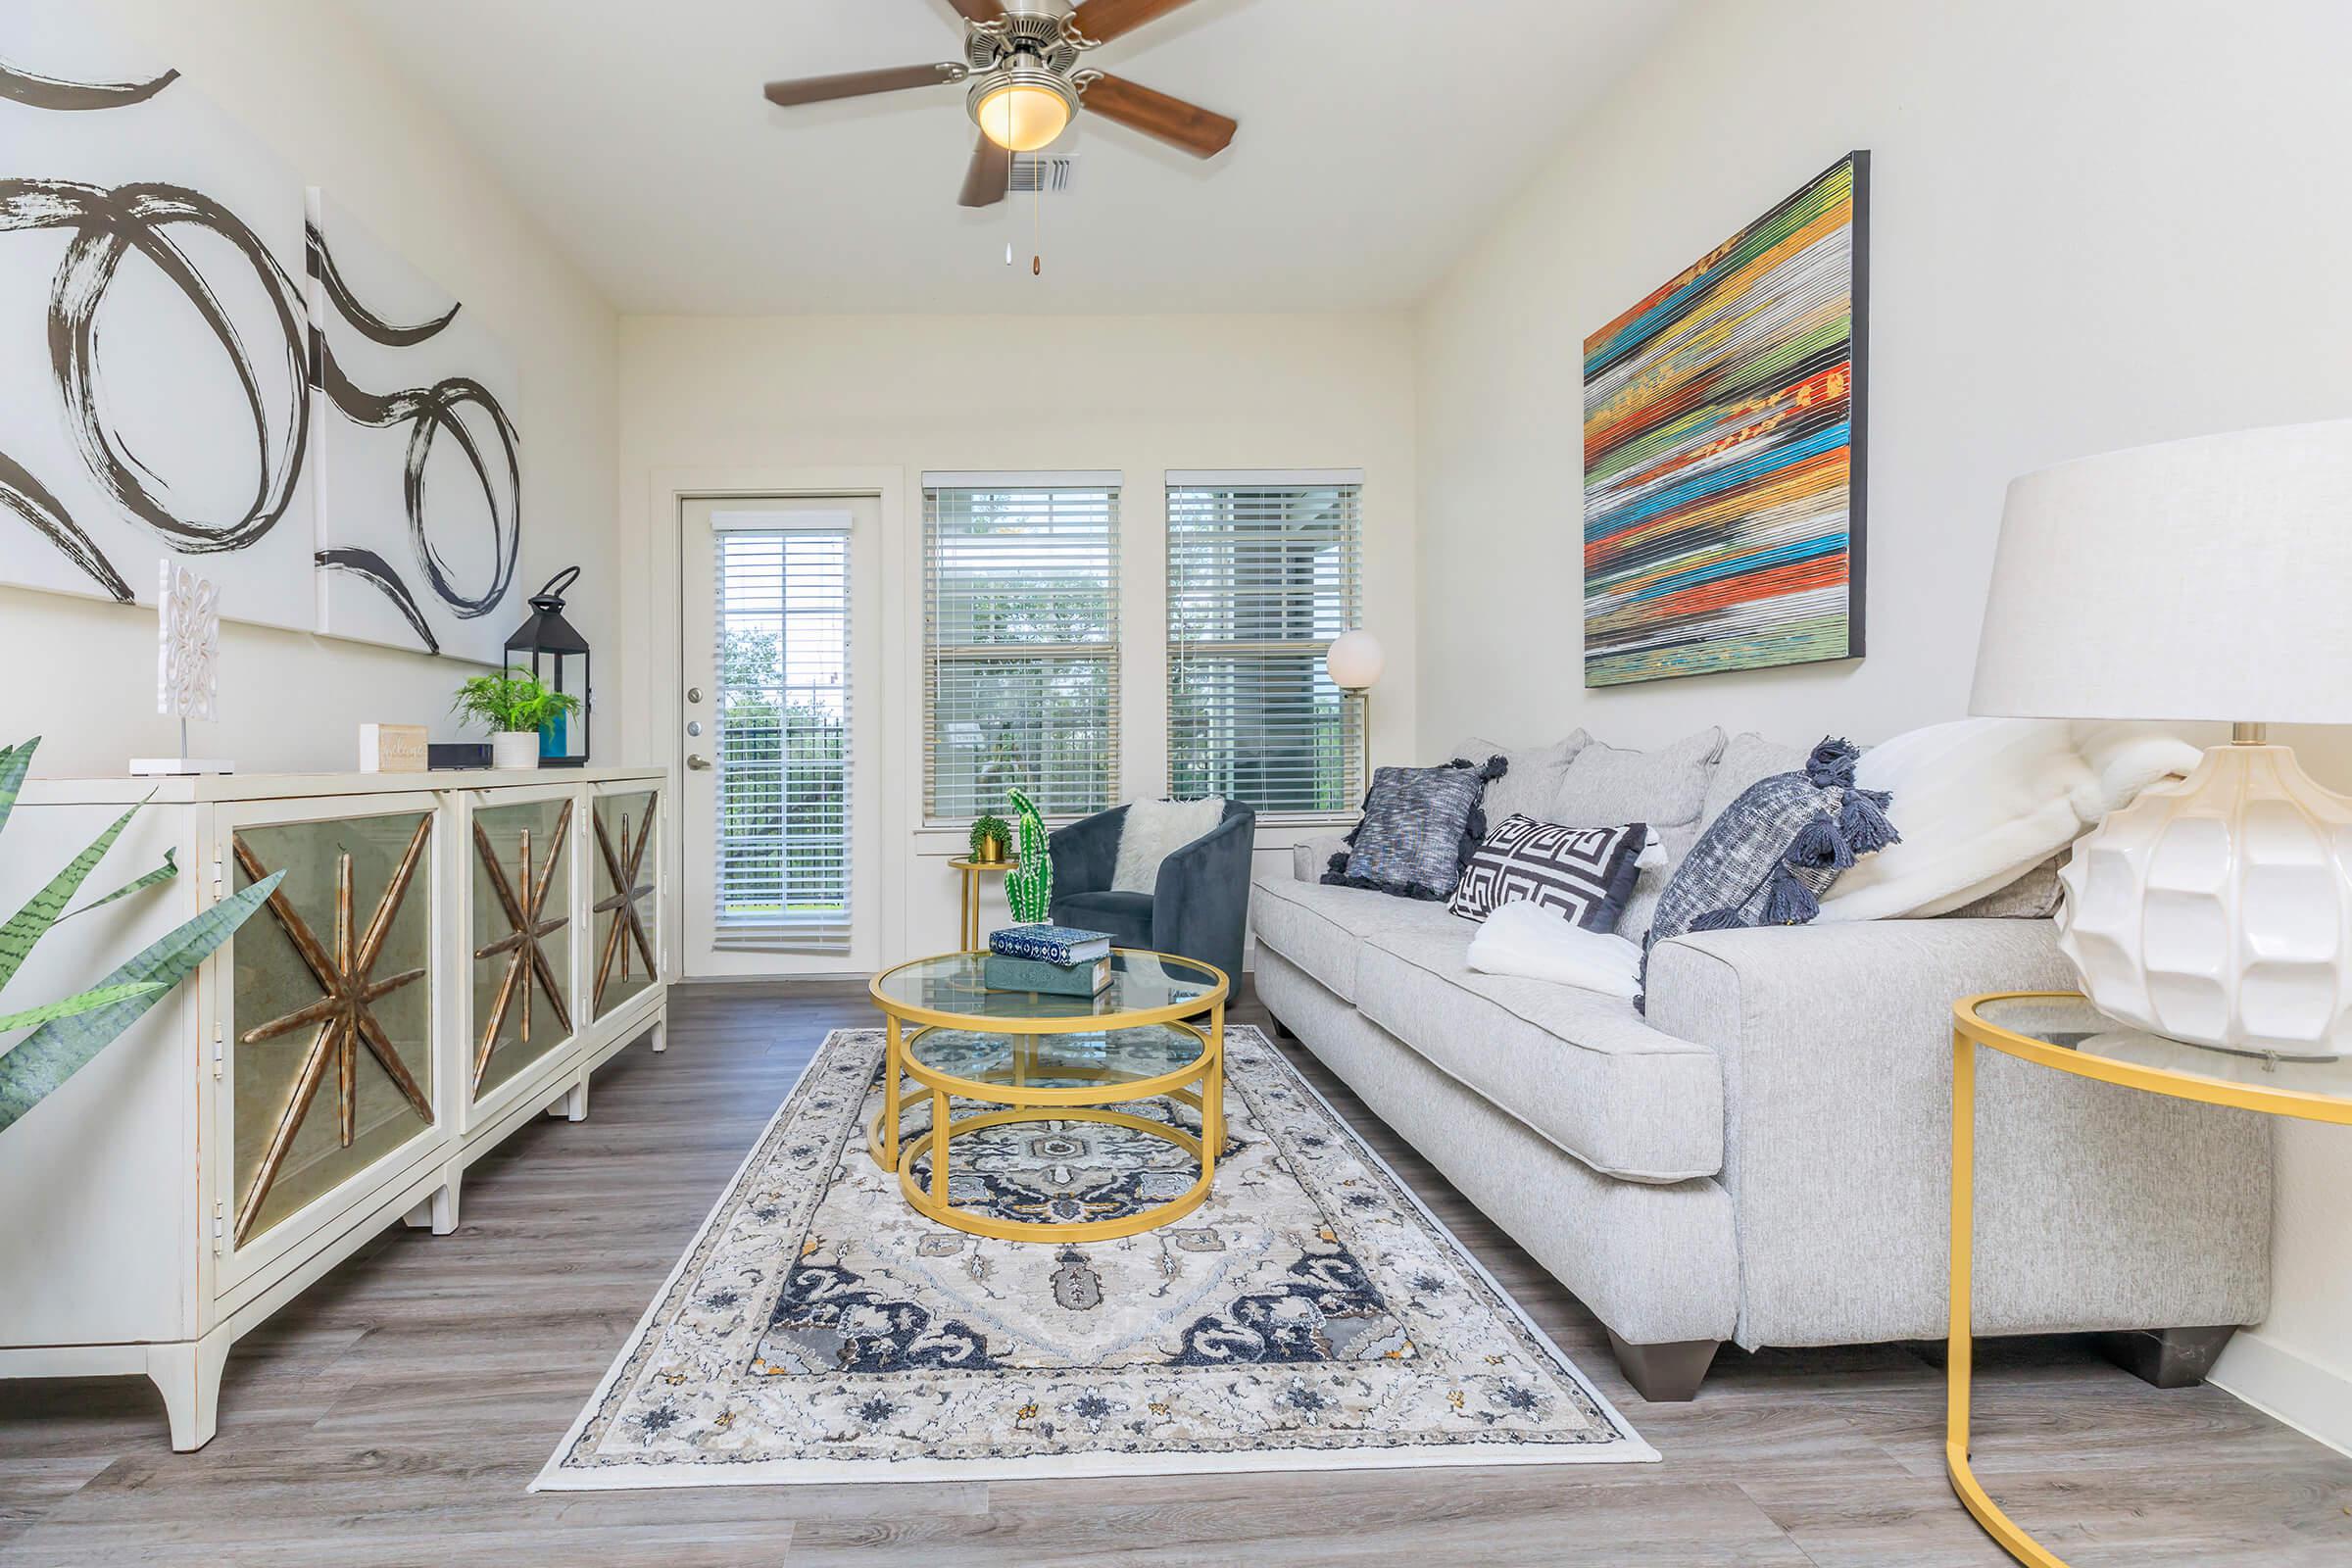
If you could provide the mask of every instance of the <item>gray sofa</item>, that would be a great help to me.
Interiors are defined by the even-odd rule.
[[[1943,1338],[1946,1331],[1952,1002],[1973,992],[2073,986],[2048,918],[1946,918],[1709,932],[1661,943],[1649,962],[1646,1017],[1615,998],[1544,981],[1473,972],[1464,957],[1476,927],[1434,905],[1316,881],[1339,840],[1317,841],[1252,886],[1256,994],[1292,1034],[1604,1322],[1628,1379],[1648,1399],[1691,1398],[1723,1341],[1753,1348]],[[2259,1118],[2089,1083],[1980,1053],[1976,1322],[1980,1334],[2135,1330],[2142,1348],[2211,1355],[2232,1326],[2260,1321],[2268,1306],[2272,1146]],[[1649,776],[1618,756],[1599,794],[1580,788],[1569,764],[1586,738],[1512,757],[1517,775],[1492,804],[1584,826],[1649,819],[1677,858],[1746,780],[1802,754],[1714,732],[1693,814],[1668,821],[1691,802],[1690,742],[1643,812],[1622,788]],[[1645,871],[1624,933],[1638,937],[1669,867]]]

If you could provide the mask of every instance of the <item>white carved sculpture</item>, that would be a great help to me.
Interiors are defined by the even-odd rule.
[[[169,557],[160,565],[158,597],[158,711],[179,720],[181,757],[167,759],[133,759],[129,766],[133,774],[152,775],[233,772],[233,763],[218,760],[199,760],[188,757],[188,719],[217,720],[220,588]]]

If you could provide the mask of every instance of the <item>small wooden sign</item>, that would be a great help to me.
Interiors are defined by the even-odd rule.
[[[428,729],[420,725],[367,723],[360,726],[360,771],[370,773],[420,773],[427,770]]]

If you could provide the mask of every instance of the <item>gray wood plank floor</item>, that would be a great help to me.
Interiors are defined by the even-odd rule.
[[[237,1348],[228,1369],[219,1439],[201,1454],[171,1454],[154,1391],[130,1379],[0,1383],[0,1564],[400,1565],[480,1561],[659,1565],[803,1563],[1491,1563],[1995,1568],[2007,1561],[1957,1506],[1940,1474],[1941,1384],[1928,1357],[1903,1346],[1725,1356],[1694,1404],[1645,1405],[1616,1377],[1598,1324],[1297,1048],[1293,1056],[1666,1456],[1659,1466],[1401,1471],[1086,1482],[527,1494],[524,1491],[825,1030],[873,1021],[860,985],[681,989],[665,1058],[633,1047],[597,1076],[587,1123],[539,1123],[473,1169],[459,1234],[387,1233]],[[2352,1463],[2212,1389],[2158,1394],[2067,1340],[1988,1345],[1977,1439],[1980,1471],[2018,1518],[2080,1568],[2157,1564],[2352,1564]]]

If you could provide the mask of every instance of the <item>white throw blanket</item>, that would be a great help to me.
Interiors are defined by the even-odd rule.
[[[1860,787],[1892,792],[1889,817],[1902,840],[1846,870],[1822,899],[1821,921],[1846,921],[1941,914],[2000,889],[2073,842],[2149,786],[2194,768],[2201,752],[2174,734],[2139,724],[2032,719],[1973,718],[1909,731],[1864,753],[1856,771]]]
[[[1525,901],[1502,906],[1490,913],[1469,947],[1467,961],[1472,969],[1498,975],[1518,975],[1576,986],[1628,1000],[1640,990],[1641,949],[1625,937],[1584,930],[1565,921],[1557,912]]]

